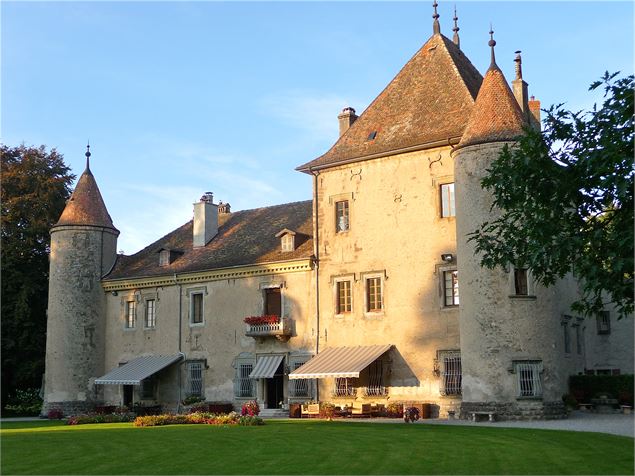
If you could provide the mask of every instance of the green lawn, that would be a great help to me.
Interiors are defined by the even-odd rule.
[[[355,423],[296,420],[278,420],[259,427],[222,427],[199,425],[135,428],[130,423],[70,426],[48,421],[3,424],[0,431],[2,456],[1,474],[310,474],[633,474],[633,439],[604,434],[492,427]]]

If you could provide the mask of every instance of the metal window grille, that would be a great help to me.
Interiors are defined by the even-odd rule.
[[[459,294],[458,273],[457,269],[450,271],[444,271],[444,303],[446,307],[459,305]]]
[[[191,304],[191,323],[203,323],[203,294],[201,293],[191,294],[192,303]]]
[[[145,328],[154,328],[156,324],[156,313],[155,315],[156,307],[155,308],[156,301],[153,299],[146,301],[146,305]]]
[[[291,397],[309,397],[309,379],[296,379],[292,380],[289,380],[289,393]],[[295,362],[293,365],[293,370],[295,370],[302,366],[305,362]]]
[[[188,369],[187,374],[188,379],[187,386],[187,394],[197,396],[203,396],[203,362],[189,362],[187,368]]]
[[[126,328],[133,328],[135,327],[136,315],[136,302],[134,301],[127,301],[126,304]]]
[[[347,200],[336,202],[336,232],[341,232],[349,230],[349,204]]]
[[[351,281],[337,281],[337,314],[347,313],[352,311]]]
[[[381,278],[376,277],[366,279],[367,291],[367,311],[378,311],[382,310],[382,299]]]
[[[514,270],[514,274],[515,292],[516,295],[528,295],[528,286],[527,269],[520,268]]]
[[[356,396],[357,392],[357,388],[353,384],[352,379],[346,378],[336,378],[335,386],[332,392],[333,396]]]
[[[448,184],[442,184],[440,188],[441,188],[441,217],[451,217],[456,215],[455,208],[455,202],[454,183],[450,183]]]
[[[449,353],[442,356],[443,367],[442,369],[441,392],[444,395],[461,395],[462,370],[460,353]]]
[[[597,319],[597,334],[610,334],[610,313],[607,311],[603,311],[598,314]]]
[[[521,397],[538,397],[542,396],[542,387],[540,378],[541,366],[541,362],[519,362],[515,364],[517,377],[518,391],[518,395]]]
[[[253,363],[240,363],[237,369],[237,376],[235,384],[235,397],[255,397],[254,386],[254,381],[248,377],[253,370]]]
[[[368,367],[369,375],[369,382],[368,386],[364,390],[364,394],[367,396],[382,396],[387,394],[387,390],[384,385],[383,376],[383,362],[380,360],[376,360]]]

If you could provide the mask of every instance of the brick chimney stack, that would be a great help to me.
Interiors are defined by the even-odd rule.
[[[339,135],[342,136],[352,125],[358,117],[355,112],[355,109],[351,107],[345,107],[342,111],[338,116],[339,124]]]
[[[529,117],[529,122],[531,126],[539,130],[541,129],[541,117],[540,106],[541,104],[539,100],[536,100],[534,96],[532,96],[528,102],[529,112],[530,112]]]
[[[213,203],[213,192],[206,192],[201,198],[199,202],[194,203],[193,234],[193,247],[204,247],[218,232],[218,205]]]

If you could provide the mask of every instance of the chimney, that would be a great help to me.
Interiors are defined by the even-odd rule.
[[[193,234],[193,247],[204,247],[218,232],[218,205],[213,203],[213,192],[206,192],[201,198],[199,202],[194,203]]]
[[[528,84],[522,79],[522,66],[521,51],[516,51],[516,56],[514,60],[515,64],[515,80],[512,81],[512,87],[514,95],[524,115],[527,122],[531,122],[530,117],[528,103]]]
[[[218,213],[221,214],[227,214],[231,213],[231,207],[229,203],[223,203],[223,201],[221,200],[218,205]]]
[[[338,116],[339,124],[339,133],[340,137],[349,129],[358,117],[355,113],[355,109],[351,107],[345,107],[342,111]]]
[[[530,112],[529,117],[529,121],[530,125],[538,130],[542,129],[541,128],[541,122],[540,101],[536,100],[534,96],[532,96],[528,102],[529,112]]]

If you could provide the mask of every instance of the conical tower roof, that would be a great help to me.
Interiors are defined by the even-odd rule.
[[[368,158],[426,144],[460,137],[464,130],[482,81],[482,76],[460,49],[450,40],[436,31],[423,46],[408,62],[381,93],[339,139],[328,152],[314,160],[298,167],[297,170],[308,172],[311,167],[321,168]]]
[[[524,121],[522,112],[502,72],[493,60],[485,75],[477,98],[460,143],[457,147],[462,147],[484,143],[516,140],[523,132]]]
[[[55,226],[75,225],[94,226],[116,229],[108,212],[94,177],[90,170],[88,160],[86,168],[80,177],[76,186],[60,218]],[[87,159],[90,153],[87,151]]]

